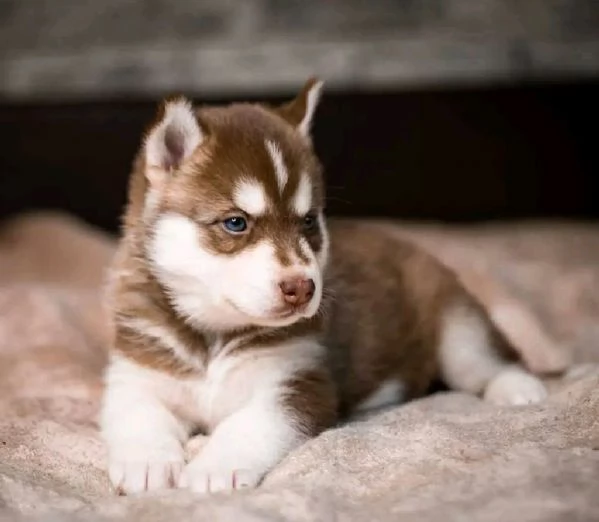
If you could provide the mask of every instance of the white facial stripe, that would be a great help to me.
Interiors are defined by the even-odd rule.
[[[312,204],[312,186],[309,178],[304,172],[300,178],[297,188],[292,200],[293,209],[299,216],[303,216],[309,212]]]
[[[316,256],[319,263],[321,270],[325,266],[328,261],[329,247],[330,243],[328,231],[324,216],[321,212],[318,217],[318,224],[320,231],[322,240],[321,247],[319,251]]]
[[[233,195],[234,202],[236,206],[245,212],[253,216],[259,216],[266,213],[268,206],[267,196],[263,186],[258,181],[245,179],[237,183]]]
[[[288,181],[288,172],[284,163],[283,156],[281,150],[273,141],[265,140],[265,145],[271,159],[277,179],[277,183],[280,193],[282,193]]]
[[[302,237],[299,242],[300,248],[303,255],[308,259],[313,259],[313,253],[307,240],[303,237]]]

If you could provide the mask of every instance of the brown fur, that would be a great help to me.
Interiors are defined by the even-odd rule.
[[[338,395],[329,373],[324,369],[300,372],[286,383],[283,399],[284,406],[289,409],[293,416],[299,420],[299,428],[304,435],[311,437],[316,435],[335,424],[339,415]]]
[[[229,338],[244,335],[235,351],[271,346],[281,340],[311,332],[319,335],[328,350],[328,366],[316,371],[300,373],[289,381],[284,404],[294,410],[306,434],[315,434],[333,423],[338,413],[347,414],[389,378],[398,378],[405,386],[408,399],[422,395],[440,372],[438,348],[444,311],[455,305],[465,306],[487,324],[494,348],[506,361],[518,358],[510,344],[491,322],[484,310],[462,285],[453,273],[419,248],[395,238],[381,227],[354,222],[331,221],[329,227],[331,238],[331,256],[320,315],[280,329],[251,328],[219,335]],[[199,109],[197,115],[204,138],[202,144],[181,168],[182,174],[167,182],[153,179],[162,195],[158,212],[173,210],[188,217],[199,225],[208,239],[207,248],[216,253],[233,255],[264,236],[269,237],[278,248],[282,261],[297,240],[296,227],[280,209],[286,207],[298,184],[300,173],[307,173],[312,181],[315,210],[324,206],[324,189],[320,165],[307,138],[301,141],[288,123],[297,124],[306,109],[306,88],[295,101],[278,109],[246,104]],[[153,224],[143,217],[144,200],[149,187],[142,153],[135,161],[130,184],[129,201],[124,220],[124,235],[114,267],[115,279],[110,293],[115,325],[113,349],[140,364],[179,376],[188,376],[200,371],[179,359],[157,340],[143,337],[127,328],[127,319],[141,317],[167,329],[190,348],[190,353],[205,365],[210,363],[209,345],[214,333],[194,330],[174,310],[167,293],[153,277],[145,259],[144,245]],[[218,222],[231,214],[232,190],[236,181],[248,173],[259,179],[276,205],[269,215],[250,226],[250,232],[239,237],[226,234]],[[290,173],[286,190],[279,196],[275,172],[264,146],[265,137],[281,146]],[[322,248],[322,238],[318,232],[304,235],[315,252]]]
[[[292,228],[296,225],[289,222],[279,209],[286,208],[297,187],[302,171],[308,174],[314,188],[314,200],[317,207],[323,206],[324,194],[321,179],[320,167],[307,143],[299,143],[288,135],[293,132],[281,118],[259,107],[242,104],[237,104],[226,108],[204,108],[197,112],[203,131],[207,136],[200,149],[184,170],[189,176],[180,176],[166,188],[161,211],[173,210],[195,220],[208,233],[210,240],[207,247],[215,253],[235,254],[265,236],[272,237],[282,256],[288,250]],[[232,192],[236,181],[245,177],[248,173],[258,176],[270,199],[277,202],[273,212],[260,221],[260,229],[240,237],[227,234],[217,221],[236,211],[232,206]],[[282,195],[278,192],[275,172],[264,145],[264,138],[271,139],[282,147],[289,171],[289,180]],[[320,240],[316,235],[311,234],[306,237],[312,245],[318,247]]]
[[[288,163],[289,180],[280,205],[286,207],[297,186],[300,170],[310,175],[314,190],[314,200],[318,206],[322,206],[324,196],[319,163],[312,154],[309,143],[302,143],[299,148],[289,137],[292,131],[286,122],[273,111],[257,106],[236,104],[227,108],[213,107],[197,110],[202,130],[206,137],[205,141],[185,168],[191,175],[178,177],[176,182],[164,187],[160,211],[173,210],[193,219],[202,226],[210,238],[209,246],[216,253],[235,254],[264,235],[274,237],[283,258],[289,246],[290,224],[277,213],[262,221],[256,233],[235,237],[223,231],[216,222],[231,212],[232,188],[236,179],[244,176],[246,172],[259,173],[272,197],[279,199],[272,163],[263,145],[266,134],[279,144],[287,144],[283,152]],[[206,344],[201,333],[191,331],[172,309],[164,292],[149,270],[144,259],[143,245],[151,231],[151,224],[143,219],[144,202],[149,185],[145,174],[146,166],[141,150],[135,161],[129,189],[129,200],[124,219],[124,235],[114,267],[114,272],[127,272],[127,277],[117,277],[110,293],[116,323],[114,349],[141,364],[178,375],[187,375],[194,370],[177,359],[167,357],[165,350],[154,341],[133,334],[117,324],[129,317],[143,317],[169,329],[187,341],[197,355],[205,360]],[[309,232],[305,237],[316,252],[323,241],[317,233]],[[159,110],[158,122],[164,110],[164,103]],[[296,325],[293,329],[305,329],[307,325]],[[270,334],[268,342],[281,336]]]
[[[495,349],[509,360],[516,360],[515,352],[508,342],[487,317],[482,307],[464,288],[453,273],[424,251],[407,242],[394,238],[380,226],[352,221],[331,221],[329,222],[332,254],[329,278],[334,298],[327,329],[327,346],[331,347],[336,379],[340,384],[343,410],[348,412],[377,389],[381,382],[394,377],[400,379],[406,386],[407,398],[413,398],[422,395],[439,375],[438,347],[443,312],[453,305],[459,303],[467,306],[487,322]]]

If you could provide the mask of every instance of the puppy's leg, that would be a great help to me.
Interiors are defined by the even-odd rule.
[[[182,444],[188,437],[187,427],[169,411],[156,395],[152,386],[152,382],[143,369],[131,362],[115,358],[107,370],[106,387],[101,415],[101,424],[102,434],[108,448],[109,470],[110,481],[117,492],[121,494],[133,494],[148,490],[154,490],[175,487],[184,466],[184,453]]]
[[[513,405],[535,403],[544,399],[547,395],[545,387],[539,379],[524,369],[515,350],[490,320],[482,308],[473,303],[465,302],[452,305],[445,313],[441,327],[439,351],[441,374],[446,383],[452,388],[483,396],[486,400],[498,404]]]
[[[198,454],[185,468],[179,486],[200,493],[210,493],[255,487],[269,470],[277,464],[292,450],[335,422],[336,407],[329,378],[317,370],[308,370],[296,374],[284,382],[274,387],[266,387],[256,393],[245,406],[228,417],[218,425]]]

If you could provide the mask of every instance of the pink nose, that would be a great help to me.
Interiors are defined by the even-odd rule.
[[[279,285],[286,303],[297,306],[303,305],[309,302],[313,297],[315,289],[315,285],[313,279],[291,278],[281,282]]]

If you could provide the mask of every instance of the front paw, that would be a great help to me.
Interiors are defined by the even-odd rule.
[[[210,464],[202,460],[201,456],[195,459],[186,466],[181,475],[179,482],[179,487],[189,489],[194,492],[201,493],[231,492],[237,490],[256,487],[260,481],[264,473],[257,470],[245,469],[228,463]]]
[[[177,486],[185,464],[182,450],[169,452],[148,450],[141,452],[139,447],[135,451],[125,452],[119,451],[117,455],[112,456],[109,462],[109,478],[115,492],[119,495],[128,495],[145,492],[173,488]]]

